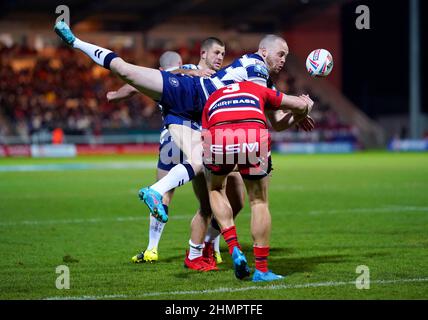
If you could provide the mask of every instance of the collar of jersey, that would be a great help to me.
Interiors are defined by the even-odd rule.
[[[257,53],[254,53],[246,55],[250,58],[254,58],[259,60],[263,62],[264,62],[263,58],[258,54]]]

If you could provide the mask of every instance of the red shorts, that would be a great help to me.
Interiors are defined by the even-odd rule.
[[[214,174],[219,175],[226,175],[234,170],[236,164],[242,177],[246,179],[260,179],[268,175],[272,169],[271,162],[271,138],[267,128],[263,124],[255,122],[242,122],[240,123],[226,124],[215,126],[203,131],[202,135],[203,141],[203,156],[204,166]]]

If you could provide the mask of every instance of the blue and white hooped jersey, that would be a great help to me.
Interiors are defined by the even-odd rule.
[[[198,70],[202,68],[198,65],[190,64],[185,64],[181,66],[181,69],[192,70]]]
[[[162,114],[163,124],[166,127],[171,124],[178,124],[187,126],[195,130],[201,130],[200,117],[201,111],[195,111],[195,107],[197,110],[201,109],[196,101],[192,101],[193,94],[187,95],[186,93],[180,92],[179,97],[177,97],[168,103],[169,108],[164,109],[161,103],[158,104]],[[190,64],[185,64],[180,67],[172,68],[165,71],[173,71],[179,69],[194,70],[198,70],[202,68],[198,65]],[[176,82],[168,83],[176,87],[179,82],[177,79]],[[181,99],[190,99],[188,103],[183,104]],[[183,77],[183,74],[176,75],[176,79]],[[194,80],[192,80],[193,87],[196,87],[194,84]],[[189,76],[184,76],[191,79],[193,78]],[[182,88],[186,84],[182,83]],[[194,89],[196,92],[196,88]]]
[[[173,66],[175,67],[171,67],[164,70],[170,72],[173,71],[174,71],[180,68],[179,66]],[[159,110],[161,111],[162,115],[162,119],[164,118],[163,115],[163,109],[162,105],[158,103]],[[190,67],[189,68],[190,70]]]
[[[234,61],[229,65],[221,69],[209,78],[200,78],[200,85],[203,92],[203,96],[205,99],[204,103],[212,93],[218,89],[236,82],[249,81],[256,83],[263,86],[268,87],[270,81],[268,69],[263,59],[260,55],[255,53],[244,55]]]
[[[228,66],[221,69],[209,78],[196,77],[180,74],[174,75],[168,72],[161,71],[164,83],[163,93],[159,102],[165,106],[163,109],[164,123],[167,126],[171,124],[178,124],[185,125],[196,128],[200,126],[202,111],[209,96],[216,90],[236,82],[250,81],[266,87],[270,88],[272,84],[267,67],[262,57],[257,54],[246,54],[241,57]]]
[[[196,70],[201,69],[199,65],[191,64],[185,64],[181,66],[182,67],[178,66],[172,67],[165,70],[169,72],[174,71],[178,69],[192,70]],[[158,104],[158,106],[162,114],[162,119],[164,120],[163,112],[163,108],[161,104]]]

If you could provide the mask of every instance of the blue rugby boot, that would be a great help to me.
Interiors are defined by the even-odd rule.
[[[279,275],[275,274],[270,270],[266,272],[262,272],[256,269],[253,275],[252,281],[255,282],[268,282],[277,280],[284,279],[284,276]]]
[[[164,206],[162,202],[162,195],[160,194],[156,191],[148,187],[139,190],[139,193],[138,193],[140,200],[144,201],[144,202],[148,207],[152,216],[156,218],[159,221],[165,223],[168,221],[168,216],[165,210]]]
[[[58,35],[67,45],[72,46],[73,46],[73,44],[76,39],[69,26],[63,21],[59,21],[55,24],[54,29],[54,30]]]
[[[241,279],[242,279],[249,276],[250,274],[250,269],[247,262],[245,255],[242,252],[238,247],[234,247],[232,254],[233,263],[234,267],[235,273],[236,278]]]

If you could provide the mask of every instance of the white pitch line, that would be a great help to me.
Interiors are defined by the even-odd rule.
[[[156,168],[156,162],[149,161],[151,162],[127,162],[93,163],[76,163],[44,164],[22,165],[0,165],[0,172],[32,172],[55,171],[63,171],[86,170],[103,170],[130,169],[151,169]]]
[[[52,220],[28,220],[20,221],[0,222],[0,227],[15,226],[19,225],[20,226],[28,225],[30,226],[45,225],[68,224],[98,223],[111,222],[141,221],[148,220],[149,216],[147,213],[147,215],[135,216],[122,217],[110,218],[100,218],[78,219],[74,219]],[[170,220],[174,220],[189,219],[193,217],[192,215],[174,215],[169,218]]]
[[[428,207],[405,206],[386,206],[388,207],[372,208],[353,208],[343,209],[321,210],[316,210],[308,212],[311,215],[326,214],[349,213],[372,213],[379,212],[377,213],[390,212],[428,212]]]
[[[216,293],[229,293],[257,290],[278,290],[285,289],[283,290],[325,287],[334,287],[352,285],[356,285],[356,281],[343,281],[341,282],[324,282],[289,285],[278,285],[256,286],[252,286],[241,288],[222,288],[202,290],[182,291],[178,291],[156,292],[133,295],[118,294],[94,296],[74,296],[69,297],[65,296],[63,297],[59,296],[43,298],[45,300],[87,300],[110,299],[121,298],[125,299],[132,298],[140,298],[161,296],[168,295],[166,296],[196,295]],[[381,280],[374,280],[370,281],[370,284],[377,284],[382,285],[403,283],[428,282],[428,278],[415,278],[413,279],[403,279]]]
[[[139,216],[120,217],[112,218],[100,218],[78,219],[49,220],[30,220],[18,221],[0,222],[0,227],[23,225],[21,226],[30,225],[44,225],[67,224],[95,223],[114,222],[139,221],[147,219],[148,218],[144,215]],[[387,206],[389,207],[371,208],[353,208],[343,209],[321,210],[303,212],[311,215],[327,214],[350,213],[359,213],[392,212],[428,212],[428,207],[404,206]],[[187,219],[193,217],[190,215],[171,215],[170,219],[175,220]]]

